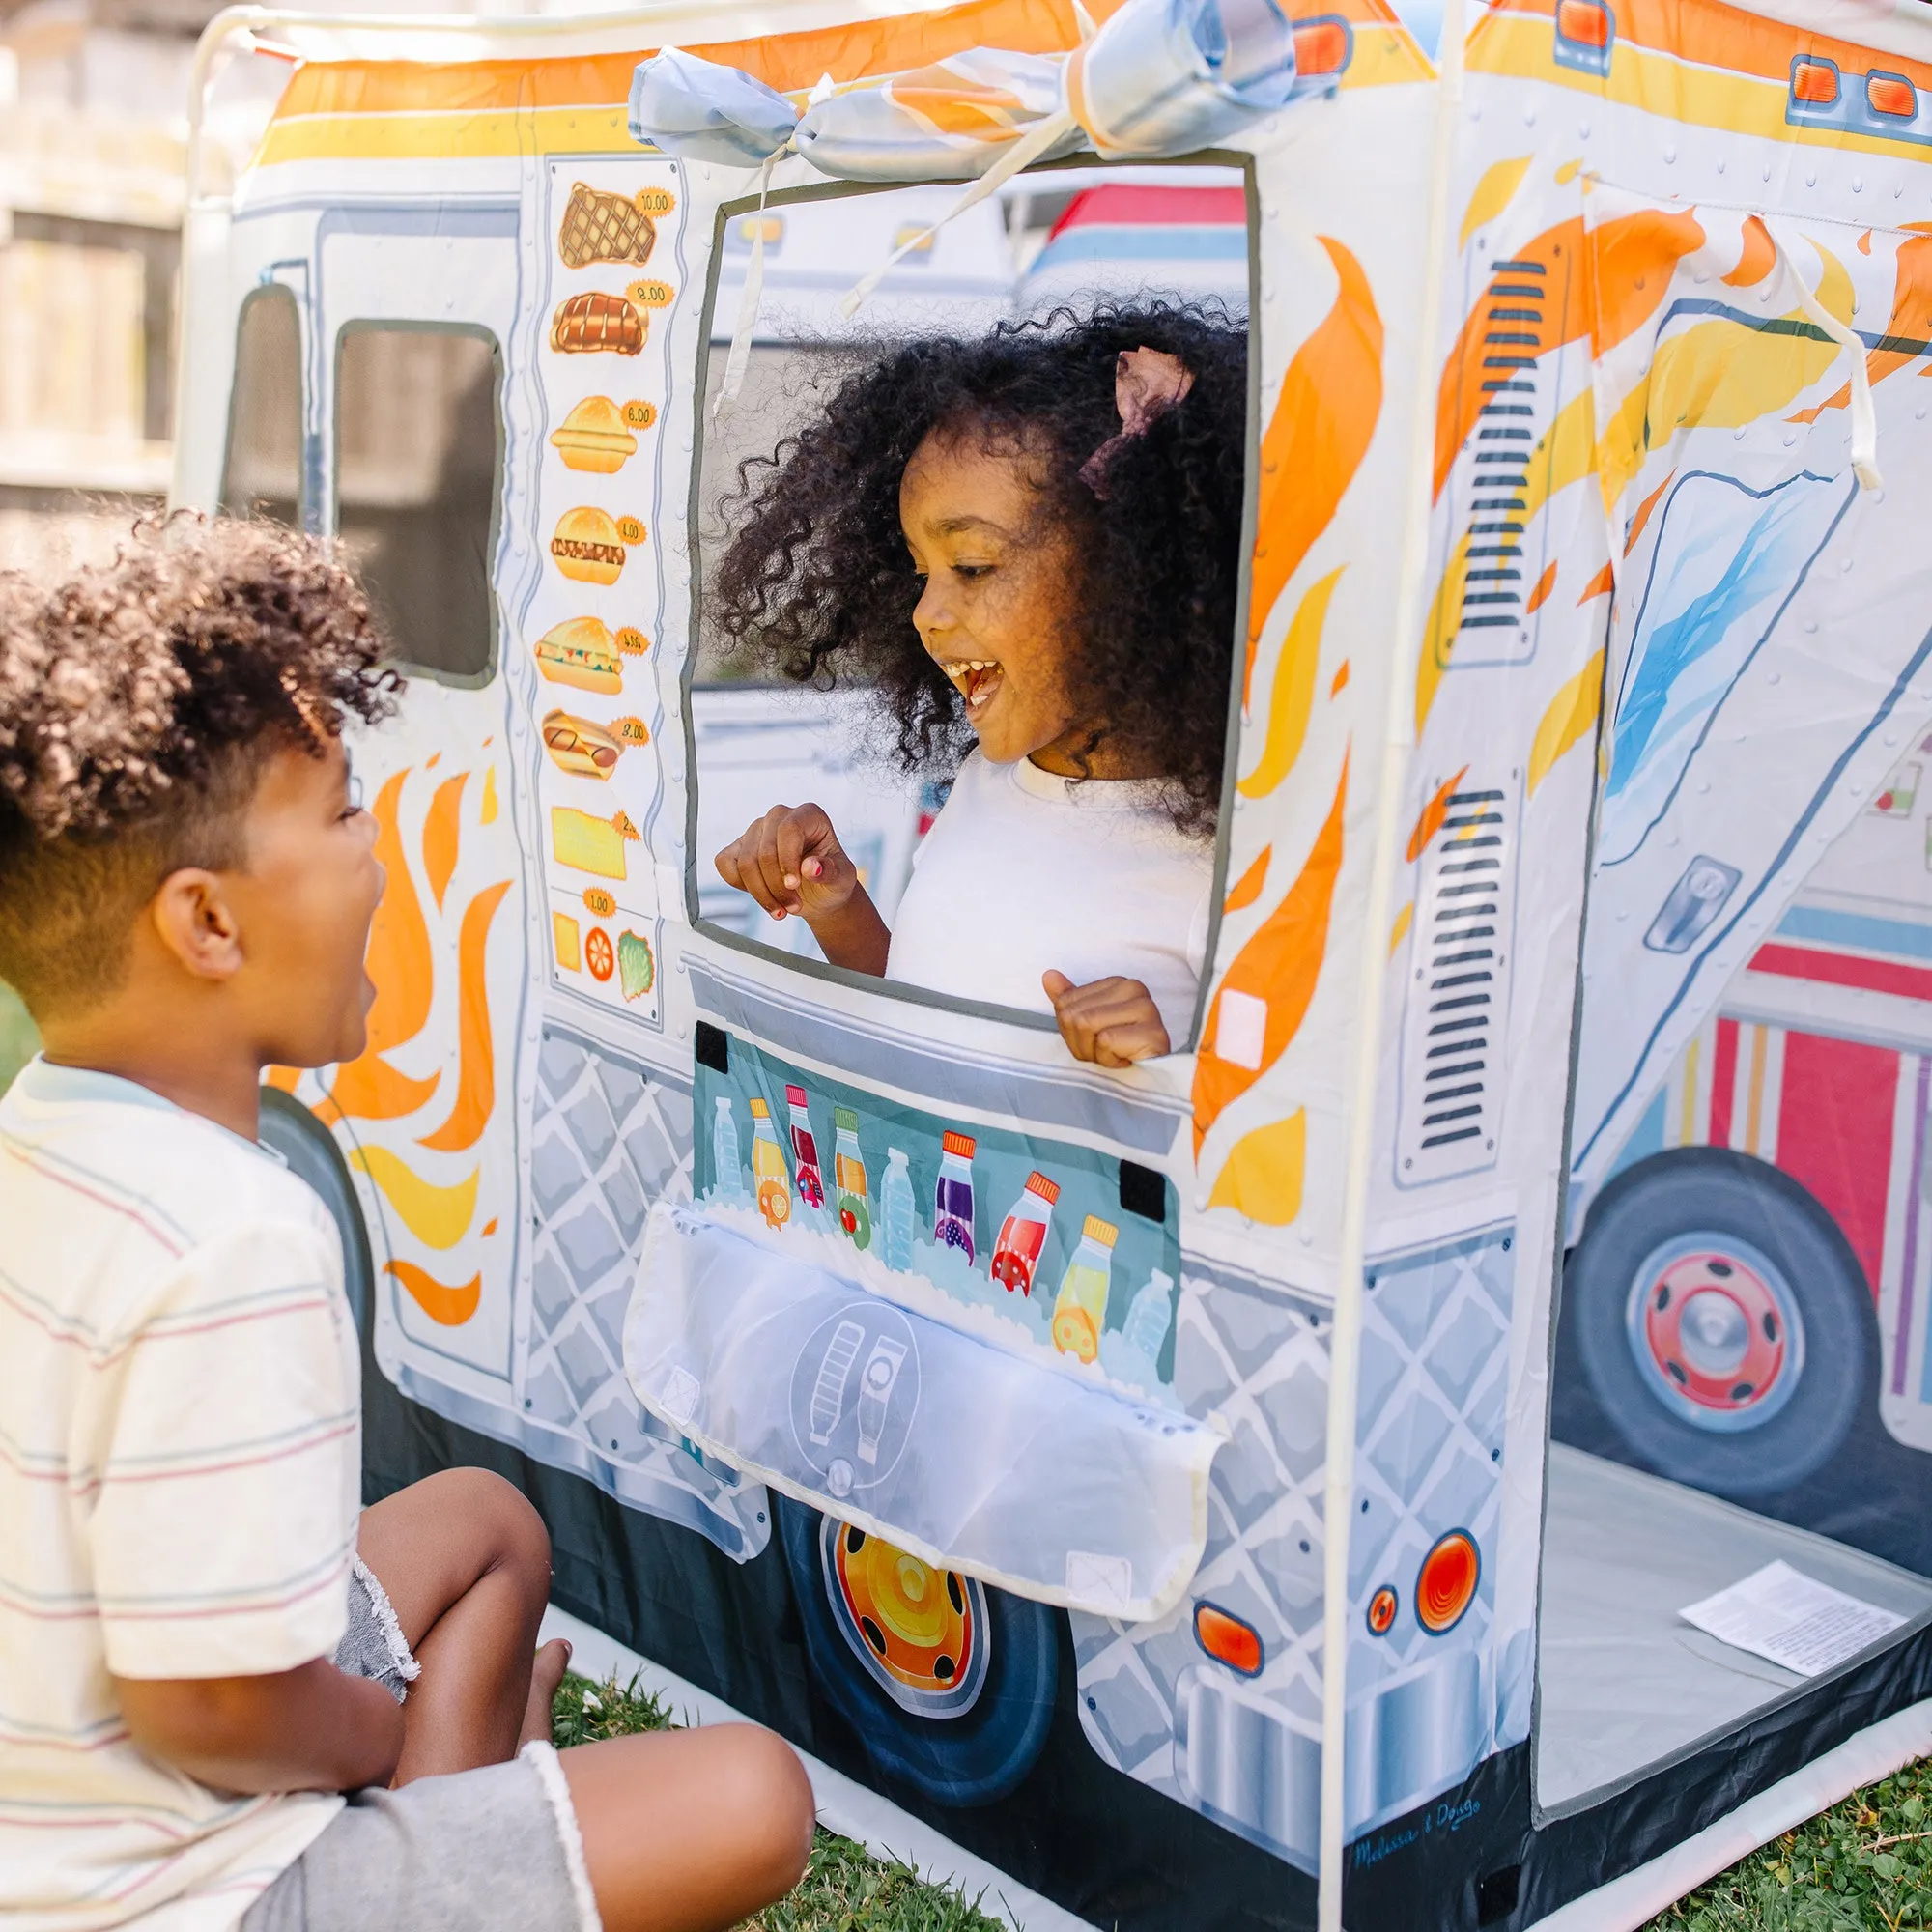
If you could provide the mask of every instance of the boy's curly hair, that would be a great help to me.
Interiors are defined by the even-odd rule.
[[[270,525],[179,514],[139,520],[111,563],[82,569],[48,588],[14,573],[0,573],[0,972],[38,1016],[85,1009],[112,991],[125,969],[132,921],[168,873],[188,865],[225,870],[245,863],[242,824],[267,752],[276,742],[318,752],[350,714],[374,722],[391,710],[399,680],[380,664],[386,648],[354,577],[321,541]]]
[[[908,771],[949,764],[972,742],[959,695],[923,648],[910,619],[922,590],[899,525],[898,489],[907,462],[928,434],[974,436],[1036,458],[1044,512],[1073,538],[1078,562],[1068,690],[1079,715],[1165,779],[1172,817],[1186,832],[1211,830],[1221,792],[1237,609],[1248,415],[1246,330],[1201,304],[1147,303],[1003,324],[984,339],[922,338],[872,360],[842,383],[820,414],[770,455],[740,464],[737,493],[722,507],[736,526],[708,591],[705,618],[729,651],[762,650],[785,678],[828,689],[843,675],[872,686],[896,728],[896,756]],[[1122,430],[1114,384],[1119,353],[1146,346],[1177,356],[1194,376],[1188,395],[1109,457],[1102,498],[1078,476],[1082,466]]]

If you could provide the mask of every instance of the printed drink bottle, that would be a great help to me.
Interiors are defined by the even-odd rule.
[[[806,1092],[801,1086],[787,1085],[786,1094],[789,1109],[789,1133],[794,1159],[797,1193],[802,1204],[816,1219],[825,1207],[825,1191],[816,1146],[808,1112]]]
[[[836,1107],[835,1179],[838,1189],[837,1208],[839,1225],[858,1249],[864,1252],[870,1243],[872,1229],[867,1199],[868,1184],[858,1136],[858,1118],[854,1109]]]
[[[1088,1362],[1095,1360],[1104,1324],[1111,1279],[1111,1263],[1119,1229],[1097,1216],[1090,1215],[1085,1218],[1081,1239],[1063,1277],[1053,1310],[1052,1338],[1057,1350]]]
[[[791,1217],[791,1196],[785,1158],[771,1123],[767,1103],[756,1096],[749,1102],[755,1125],[752,1161],[756,1190],[756,1205],[765,1221],[774,1229],[781,1228]]]
[[[1010,1293],[1016,1291],[1028,1298],[1045,1245],[1052,1210],[1060,1190],[1056,1183],[1037,1171],[1030,1174],[1023,1190],[1002,1224],[990,1266],[991,1276]]]
[[[1132,1301],[1123,1328],[1123,1340],[1142,1354],[1151,1365],[1156,1365],[1171,1323],[1173,1278],[1163,1270],[1155,1268]]]
[[[722,1201],[736,1202],[742,1198],[743,1190],[739,1140],[730,1099],[725,1095],[718,1095],[715,1102],[713,1147],[714,1168],[714,1192]]]
[[[897,1148],[888,1149],[888,1167],[881,1186],[881,1215],[884,1258],[888,1266],[896,1270],[910,1270],[914,1261],[915,1212],[913,1189],[906,1153]]]
[[[942,1137],[943,1156],[935,1186],[934,1244],[959,1250],[969,1264],[975,1260],[974,1197],[971,1163],[977,1147],[973,1137],[948,1130]]]

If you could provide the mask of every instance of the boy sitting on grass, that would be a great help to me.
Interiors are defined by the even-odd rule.
[[[790,1889],[810,1850],[812,1798],[796,1755],[750,1725],[621,1739],[556,1754],[546,1740],[565,1647],[531,1654],[550,1578],[547,1533],[517,1491],[479,1470],[446,1471],[359,1514],[359,1359],[335,1227],[314,1195],[256,1143],[261,1069],[355,1059],[372,993],[362,960],[384,876],[340,738],[345,718],[381,719],[395,688],[362,596],[319,543],[264,526],[181,518],[140,526],[115,561],[45,593],[0,575],[0,975],[23,995],[45,1043],[0,1106],[0,1921],[20,1932],[139,1925],[160,1932],[690,1932],[730,1924]]]

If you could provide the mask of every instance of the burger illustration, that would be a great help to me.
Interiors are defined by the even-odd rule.
[[[615,583],[626,559],[626,551],[614,520],[602,509],[582,506],[565,512],[551,542],[551,552],[561,573],[572,580],[602,584]]]
[[[594,722],[555,708],[542,719],[541,730],[547,752],[558,769],[572,775],[607,781],[624,749],[618,740]]]
[[[539,672],[545,679],[607,695],[617,695],[622,689],[621,662],[612,634],[602,621],[592,616],[568,620],[553,628],[535,644],[534,655]]]
[[[573,470],[608,474],[617,471],[639,446],[636,436],[627,428],[617,405],[609,397],[591,396],[574,407],[549,440],[566,466]]]

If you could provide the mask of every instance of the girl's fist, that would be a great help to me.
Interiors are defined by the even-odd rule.
[[[791,914],[810,919],[839,911],[847,904],[858,885],[857,870],[841,847],[828,814],[813,803],[792,808],[778,804],[716,856],[718,873],[729,884],[750,894],[776,921]]]

